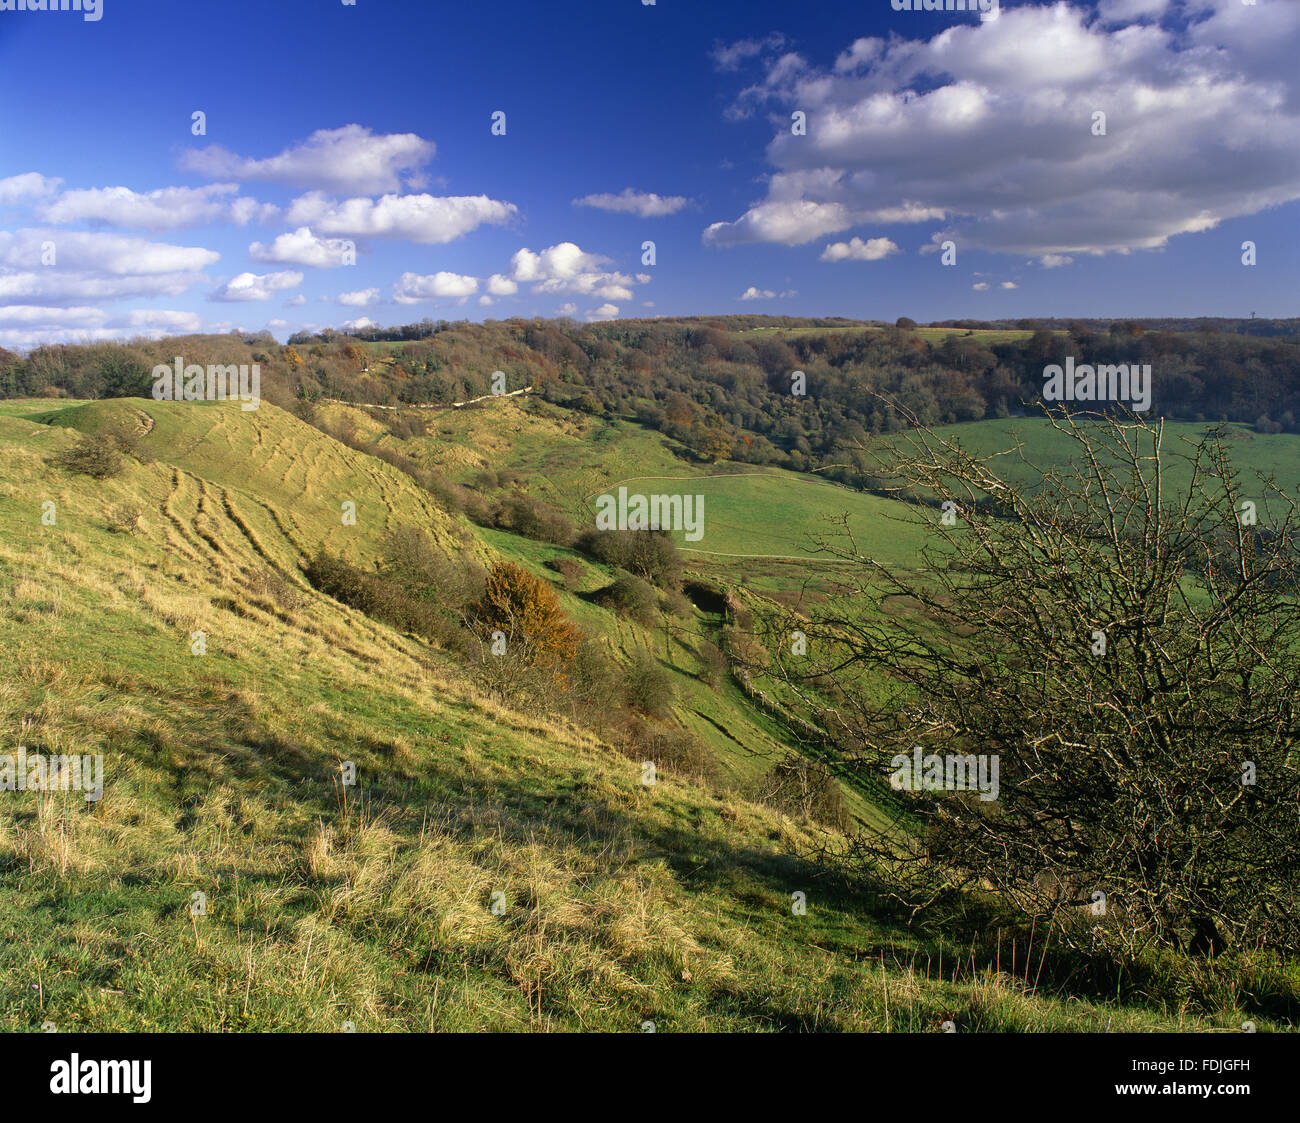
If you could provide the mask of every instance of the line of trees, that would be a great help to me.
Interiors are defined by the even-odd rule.
[[[301,337],[284,347],[267,335],[192,336],[153,342],[41,347],[24,357],[0,353],[0,396],[149,397],[152,367],[182,354],[187,362],[261,363],[264,398],[306,416],[322,397],[387,404],[448,403],[492,393],[494,371],[503,371],[510,391],[531,384],[550,401],[593,414],[630,417],[663,431],[699,457],[819,471],[852,487],[874,486],[862,447],[874,435],[906,428],[905,414],[928,426],[1016,415],[1038,401],[1047,364],[1150,363],[1154,382],[1153,414],[1177,420],[1246,422],[1268,432],[1300,432],[1300,337],[1292,334],[1264,336],[1225,330],[1223,325],[1255,330],[1256,321],[1206,322],[1199,331],[1176,331],[1138,321],[1038,323],[1027,336],[986,336],[959,326],[942,339],[914,329],[906,318],[894,325],[731,317],[723,319],[649,320],[580,325],[568,320],[517,320],[451,324],[429,321],[390,330],[397,343],[373,347],[340,332]]]

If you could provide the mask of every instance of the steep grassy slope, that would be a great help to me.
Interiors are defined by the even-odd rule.
[[[638,765],[563,722],[524,717],[492,702],[439,654],[310,590],[297,575],[296,560],[323,543],[362,559],[375,556],[385,528],[419,518],[450,542],[458,526],[394,473],[273,411],[251,416],[231,407],[109,402],[61,415],[62,426],[0,416],[0,727],[4,748],[104,754],[104,798],[87,805],[77,793],[0,792],[0,1027],[84,1029],[323,1030],[586,1029],[635,1031],[650,1019],[662,1030],[795,1029],[934,1029],[951,1017],[961,1030],[1238,1026],[1239,1009],[1198,1016],[1171,1000],[1122,1007],[1056,990],[1057,962],[992,950],[986,915],[937,933],[908,927],[875,897],[850,891],[792,853],[816,844],[812,829],[743,799],[665,777],[645,788]],[[100,484],[44,462],[116,410],[143,411],[154,426],[144,441],[158,459]],[[108,529],[123,509],[140,514],[134,535]],[[338,503],[357,497],[357,526],[338,523]],[[356,764],[357,785],[341,784],[343,761]],[[807,893],[807,915],[792,913],[793,893]],[[206,654],[193,654],[194,632],[207,634]]]
[[[705,539],[694,544],[675,534],[692,573],[740,584],[779,598],[808,578],[802,558],[812,559],[826,575],[836,568],[813,552],[812,541],[844,507],[852,509],[854,531],[899,564],[911,564],[918,539],[914,527],[899,529],[893,504],[792,473],[748,470],[742,465],[719,465],[714,473],[676,456],[662,435],[625,422],[605,423],[537,401],[497,400],[479,409],[434,412],[428,437],[401,440],[387,433],[387,412],[332,406],[323,411],[325,424],[350,428],[364,439],[406,454],[459,480],[469,480],[482,471],[519,473],[521,487],[568,512],[578,525],[590,525],[595,508],[590,495],[627,480],[631,491],[675,491],[705,495]],[[714,686],[701,681],[697,644],[718,638],[700,614],[648,629],[560,590],[563,606],[588,634],[602,636],[625,663],[638,651],[652,650],[669,673],[677,696],[674,717],[709,749],[731,781],[750,786],[789,753],[788,734],[749,703],[729,676]],[[562,557],[582,563],[589,578],[578,591],[587,594],[614,580],[614,573],[566,548],[527,540],[509,533],[479,529],[479,537],[494,550],[549,580],[556,576],[544,563]],[[878,811],[851,795],[851,813],[878,823]],[[757,565],[748,557],[758,551],[776,555]]]
[[[685,618],[664,617],[662,626],[650,627],[616,615],[580,596],[560,590],[558,595],[566,611],[589,636],[600,637],[617,660],[627,665],[638,652],[650,652],[669,676],[675,698],[671,709],[674,721],[697,738],[721,768],[721,783],[742,792],[754,792],[776,764],[792,755],[789,734],[771,718],[750,705],[731,675],[721,674],[712,685],[701,677],[700,644],[716,641],[716,622],[696,612]],[[480,530],[483,539],[499,553],[544,578],[555,576],[544,564],[552,558],[580,559],[572,550],[528,540],[497,530]],[[858,793],[845,789],[848,813],[878,827],[885,823],[880,811]],[[613,580],[613,574],[604,567],[584,560],[590,577],[583,591],[599,588]]]
[[[63,409],[40,417],[54,425],[94,432],[129,421],[142,433],[141,448],[171,467],[171,493],[162,508],[174,527],[211,517],[218,507],[243,527],[251,546],[268,551],[267,560],[296,567],[298,556],[309,556],[323,546],[357,563],[372,561],[385,534],[401,526],[421,525],[446,547],[470,541],[462,523],[458,536],[455,522],[400,470],[334,441],[322,439],[319,432],[269,403],[248,413],[225,403],[178,403],[115,399]]]

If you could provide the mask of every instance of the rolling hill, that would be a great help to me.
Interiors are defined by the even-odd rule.
[[[640,764],[564,718],[520,712],[485,692],[453,657],[316,592],[300,565],[322,546],[369,567],[394,527],[423,526],[442,548],[519,561],[541,576],[566,549],[475,526],[441,508],[406,475],[276,409],[124,400],[7,403],[0,420],[5,472],[0,481],[0,713],[9,747],[104,755],[104,797],[88,803],[76,792],[6,792],[0,815],[0,924],[9,951],[0,970],[0,1022],[8,1028],[183,1030],[583,1030],[936,1030],[949,1019],[965,1030],[1214,1028],[1241,1024],[1237,1003],[1191,1009],[1170,985],[1115,1003],[1113,980],[1083,985],[1070,964],[984,914],[910,925],[882,893],[849,884],[810,855],[841,844],[836,832],[756,800],[751,782],[790,748],[788,735],[732,687],[706,688],[691,650],[710,625],[697,610],[675,639],[615,616],[574,591],[558,589],[563,607],[620,660],[637,647],[657,651],[675,686],[674,719],[697,733],[722,766],[711,783],[664,774],[647,787]],[[563,414],[520,418],[500,449],[524,468],[540,463],[572,505],[623,472],[682,466],[656,436],[582,420],[568,433]],[[781,474],[734,477],[694,474],[721,513],[718,544],[791,548],[789,510],[808,520],[844,498],[859,518],[875,520],[885,503]],[[128,425],[137,433],[141,455],[101,482],[48,463],[86,434]],[[427,439],[427,460],[474,470],[467,451],[483,448],[484,410],[439,419],[455,431]],[[714,557],[700,571],[717,576],[729,562]],[[346,501],[357,504],[355,526],[340,517]]]

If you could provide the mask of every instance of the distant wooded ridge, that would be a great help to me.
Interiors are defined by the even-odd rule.
[[[1117,327],[1137,324],[1145,331],[1219,332],[1259,336],[1300,336],[1300,318],[1204,317],[1044,317],[988,320],[964,318],[924,322],[903,317],[891,323],[930,328],[1000,331],[1068,330],[1071,325],[1082,325],[1095,332],[1108,332]],[[784,329],[823,328],[877,328],[887,326],[891,321],[834,317],[799,317],[750,314],[746,315],[663,317],[612,321],[621,324],[648,324],[717,325],[725,330],[744,331],[766,328]],[[300,332],[290,338],[290,344],[317,341],[343,333],[364,341],[405,341],[418,339],[471,322],[425,319],[411,324],[386,327],[375,325],[340,332],[328,330],[318,333]],[[579,328],[578,322],[565,317],[547,321]],[[535,318],[486,322],[533,323]]]
[[[1150,364],[1153,416],[1205,423],[1239,422],[1265,433],[1300,432],[1300,319],[952,321],[944,325],[752,316],[577,323],[571,320],[435,321],[356,333],[324,332],[282,345],[266,332],[40,347],[23,357],[0,351],[0,397],[151,397],[153,367],[183,357],[186,363],[261,364],[262,398],[308,419],[324,399],[393,406],[466,402],[502,389],[535,388],[533,397],[596,416],[630,419],[667,434],[694,457],[813,471],[851,487],[876,489],[866,448],[872,437],[906,428],[913,420],[934,426],[1035,412],[1041,402],[1046,368],[1054,364]]]

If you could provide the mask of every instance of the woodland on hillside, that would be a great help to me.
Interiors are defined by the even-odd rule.
[[[1014,416],[1033,409],[1041,394],[1045,364],[1150,363],[1155,387],[1153,413],[1173,420],[1247,422],[1263,432],[1300,432],[1300,344],[1293,321],[1195,321],[1196,331],[1176,331],[1135,321],[1019,321],[1010,328],[964,320],[944,337],[905,318],[894,325],[755,317],[625,321],[580,325],[571,320],[427,321],[393,329],[296,337],[282,346],[268,332],[39,348],[24,357],[0,351],[0,397],[150,397],[153,367],[182,355],[188,362],[261,364],[263,397],[306,418],[321,398],[385,404],[446,404],[493,392],[492,373],[503,370],[510,390],[533,385],[550,401],[591,414],[630,417],[679,441],[701,458],[820,471],[828,478],[860,489],[877,486],[862,446],[874,435],[906,428],[904,416],[932,425]]]

